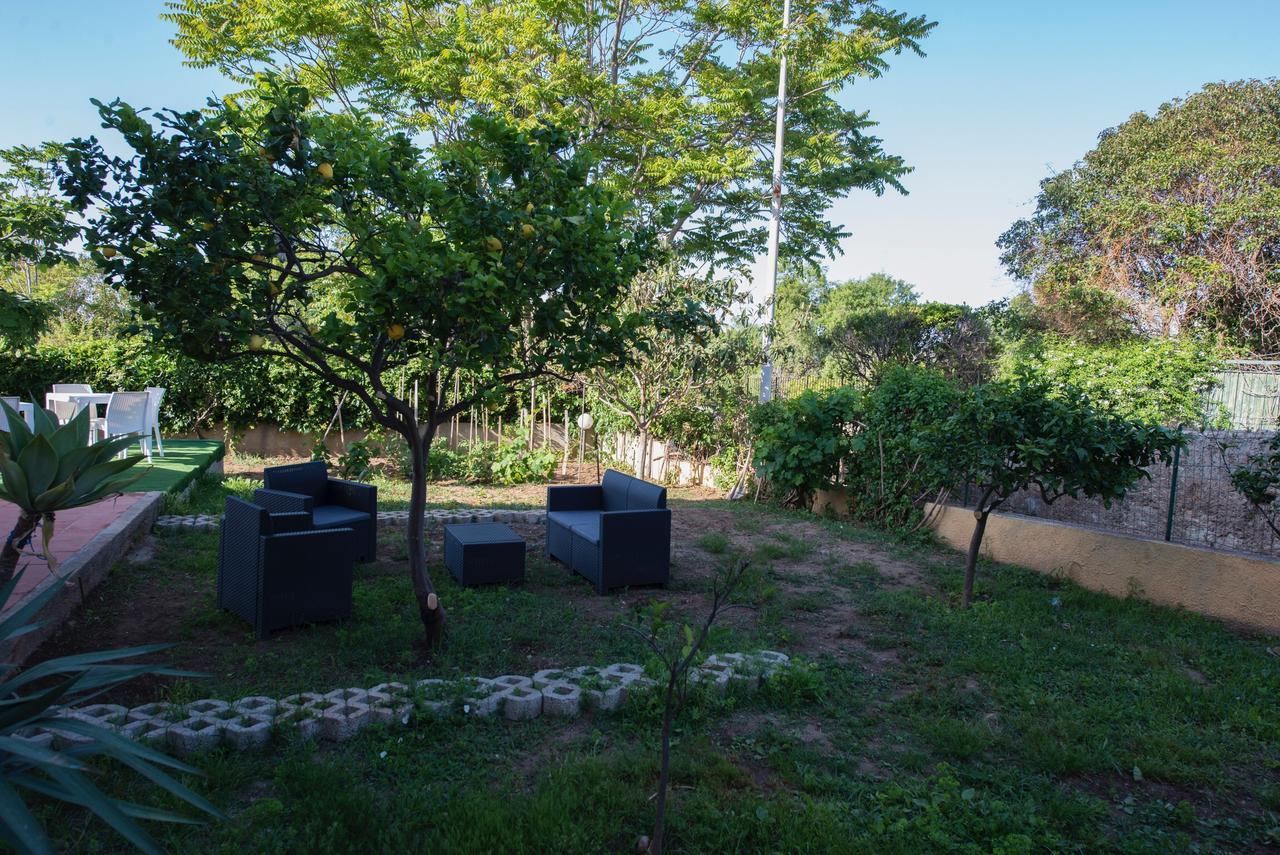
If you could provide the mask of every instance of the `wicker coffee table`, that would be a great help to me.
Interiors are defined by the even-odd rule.
[[[514,582],[524,580],[526,547],[524,540],[507,525],[500,523],[447,524],[444,528],[444,557],[446,566],[455,579],[464,587],[476,585]]]

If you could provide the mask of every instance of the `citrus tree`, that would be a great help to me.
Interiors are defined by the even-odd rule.
[[[934,442],[938,454],[953,464],[957,483],[969,485],[976,492],[975,525],[966,556],[962,606],[971,604],[977,559],[990,514],[1017,492],[1034,488],[1047,505],[1064,496],[1101,499],[1106,507],[1123,498],[1134,483],[1149,476],[1146,468],[1158,461],[1169,463],[1173,450],[1183,442],[1180,431],[1130,420],[1093,406],[1084,393],[1072,387],[1053,387],[1045,380],[1025,377],[974,386],[961,398],[953,415],[939,426]]]
[[[208,111],[141,113],[118,101],[98,107],[105,127],[119,132],[131,156],[110,158],[94,138],[72,141],[61,171],[62,188],[86,214],[85,240],[111,281],[132,294],[142,320],[154,333],[201,360],[217,362],[272,354],[363,402],[377,424],[404,437],[410,449],[412,485],[408,534],[409,570],[429,643],[441,640],[445,618],[426,566],[423,513],[426,501],[426,459],[438,425],[475,404],[485,391],[544,375],[579,371],[623,357],[629,336],[644,320],[620,308],[627,286],[652,253],[648,234],[633,230],[629,205],[591,178],[591,160],[569,132],[543,125],[520,130],[502,120],[474,116],[453,140],[426,152],[408,136],[356,115],[315,111],[307,89],[264,77],[253,99],[210,104]],[[454,378],[464,371],[480,379],[462,398],[453,398]],[[404,372],[422,382],[418,407],[401,388]]]

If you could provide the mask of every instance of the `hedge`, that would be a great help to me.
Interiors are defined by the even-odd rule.
[[[309,432],[323,431],[333,416],[338,397],[327,384],[286,360],[270,357],[243,359],[217,364],[203,363],[158,347],[143,338],[130,338],[89,340],[64,344],[42,344],[27,352],[0,361],[0,391],[40,401],[53,383],[88,383],[96,390],[139,390],[150,385],[167,388],[161,418],[166,431],[193,432],[221,421],[235,430],[269,422],[282,429]],[[362,403],[349,401],[342,408],[346,427],[368,427],[368,419]]]

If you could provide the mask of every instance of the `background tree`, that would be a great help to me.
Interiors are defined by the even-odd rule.
[[[1149,476],[1146,469],[1156,461],[1169,463],[1174,448],[1183,442],[1179,431],[1133,422],[1094,407],[1083,393],[1070,387],[1055,389],[1043,380],[1023,378],[973,386],[961,400],[954,414],[940,426],[935,442],[938,455],[946,457],[954,467],[957,485],[969,484],[976,493],[975,526],[966,557],[962,605],[966,609],[971,602],[977,560],[989,515],[1019,490],[1035,489],[1047,505],[1064,496],[1100,498],[1106,507],[1122,498],[1134,483]]]
[[[70,219],[71,210],[67,202],[57,191],[51,166],[60,154],[59,146],[47,143],[40,146],[21,146],[0,150],[0,164],[4,165],[0,177],[0,272],[16,274],[16,290],[34,299],[40,270],[70,257],[65,247],[76,235],[76,226]]]
[[[639,439],[638,476],[644,478],[650,477],[650,441],[655,423],[677,405],[695,402],[703,391],[713,386],[727,374],[737,375],[739,350],[718,335],[720,321],[741,299],[732,280],[684,274],[672,263],[637,276],[630,288],[623,308],[637,317],[649,317],[652,322],[635,328],[623,367],[604,365],[585,376],[596,397],[624,417]],[[706,331],[690,336],[685,323],[671,325],[671,318],[697,317]]]
[[[828,335],[831,358],[838,375],[843,380],[868,384],[875,383],[886,369],[893,366],[916,365],[934,368],[946,376],[970,384],[988,380],[994,369],[995,344],[990,327],[983,316],[966,306],[932,302],[891,306],[843,313],[843,317],[830,328]]]
[[[0,347],[12,355],[35,344],[55,313],[55,306],[46,302],[30,299],[24,296],[0,289]]]
[[[1241,352],[1261,357],[1280,354],[1280,168],[1280,79],[1210,84],[1192,95],[1166,103],[1152,116],[1138,112],[1119,127],[1102,132],[1097,146],[1070,169],[1043,180],[1034,216],[1015,222],[998,241],[1008,273],[1029,285],[1061,331],[1108,339],[1128,329],[1162,336],[1199,331],[1220,336]]]
[[[619,359],[642,318],[621,310],[627,285],[649,257],[649,238],[632,231],[629,207],[590,176],[590,159],[566,133],[545,126],[521,132],[503,121],[476,117],[456,140],[427,155],[407,137],[357,116],[307,113],[310,96],[303,87],[267,80],[256,99],[243,105],[211,103],[208,111],[156,113],[159,129],[126,104],[99,105],[104,126],[120,132],[132,157],[110,158],[94,138],[70,143],[61,185],[90,219],[84,234],[110,280],[131,293],[148,328],[201,361],[275,354],[365,404],[374,423],[405,438],[411,455],[412,484],[408,530],[409,571],[429,643],[440,641],[445,618],[426,568],[424,530],[426,459],[438,425],[473,405],[483,390]],[[422,383],[419,407],[395,391],[394,373],[411,362]],[[453,379],[465,370],[484,381],[461,399],[452,399]]]
[[[58,155],[58,146],[46,144],[38,147],[22,146],[0,150],[0,280],[4,287],[0,289],[0,346],[8,350],[19,350],[34,344],[55,313],[54,307],[38,299],[37,286],[41,270],[70,257],[64,247],[76,234],[67,203],[56,191],[50,164]]]
[[[805,260],[834,251],[844,231],[825,217],[830,204],[855,189],[902,190],[900,180],[909,170],[901,158],[884,152],[867,113],[844,105],[848,84],[885,73],[888,56],[915,51],[935,24],[862,0],[798,0],[792,4],[791,28],[783,37],[780,4],[733,0],[606,0],[590,3],[404,0],[317,4],[310,0],[175,0],[166,17],[178,27],[175,43],[195,66],[210,66],[247,83],[263,70],[289,70],[325,98],[331,109],[368,111],[440,141],[457,138],[475,111],[494,111],[522,125],[543,121],[584,126],[600,179],[637,196],[646,221],[670,240],[684,259],[746,263],[765,247],[764,207],[770,195],[774,113],[780,51],[788,53],[787,204],[782,251]]]

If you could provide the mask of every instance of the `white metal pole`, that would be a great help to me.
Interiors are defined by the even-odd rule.
[[[772,399],[773,383],[771,358],[772,330],[774,319],[782,201],[783,155],[787,85],[787,59],[785,51],[781,54],[776,115],[771,210],[767,263],[767,277],[769,285],[769,318],[763,337],[763,363],[761,377],[760,402],[767,402]],[[783,0],[783,23],[784,39],[790,22],[790,0]]]

